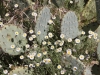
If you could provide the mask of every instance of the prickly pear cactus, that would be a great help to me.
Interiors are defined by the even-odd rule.
[[[77,67],[78,71],[77,69],[74,73],[76,75],[82,75],[83,70],[84,71],[85,66],[79,59],[75,59],[77,58],[71,55],[71,56],[66,55],[65,57],[65,61],[68,62],[70,62],[71,66],[72,64],[72,69],[73,67]],[[66,62],[65,64],[67,65]]]
[[[50,9],[48,7],[44,7],[41,11],[38,17],[37,22],[35,28],[35,33],[36,33],[38,37],[37,36],[37,40],[40,44],[42,41],[42,39],[43,41],[45,36],[46,36],[49,29],[49,25],[47,25],[47,24],[50,19]],[[39,36],[37,33],[39,30],[41,33]]]
[[[95,0],[89,0],[82,13],[82,15],[86,20],[90,20],[96,17],[96,9]]]
[[[23,30],[21,28],[14,25],[3,25],[5,26],[1,28],[0,31],[0,47],[2,48],[3,52],[8,53],[10,55],[17,55],[21,53],[22,51],[23,53],[25,49],[24,49],[27,42],[26,38],[24,37],[23,36]]]
[[[11,72],[10,70],[9,75],[32,75],[32,72],[30,71],[28,71],[28,67],[15,67]]]
[[[79,35],[78,22],[77,18],[74,12],[72,11],[68,11],[64,17],[61,24],[62,25],[61,28],[61,34],[64,34],[66,39],[71,38],[73,39],[74,38],[78,36]]]
[[[99,42],[97,48],[97,52],[98,58],[100,61],[100,42]],[[98,38],[100,41],[100,25],[97,30]]]

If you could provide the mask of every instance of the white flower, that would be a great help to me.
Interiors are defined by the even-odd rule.
[[[73,4],[73,1],[71,0],[70,3],[71,4]]]
[[[56,19],[56,16],[52,16],[52,19]]]
[[[9,13],[6,13],[5,15],[6,17],[9,16]]]
[[[61,34],[60,37],[62,39],[66,36],[63,34]]]
[[[36,35],[30,35],[34,38],[36,38]]]
[[[34,48],[37,48],[38,45],[36,44],[34,44]]]
[[[45,51],[44,50],[43,55],[47,55],[47,51]]]
[[[11,48],[14,49],[15,47],[15,45],[11,45]]]
[[[90,30],[87,32],[92,35],[94,34],[94,32]]]
[[[49,20],[48,23],[51,24],[54,22],[51,20]]]
[[[94,39],[97,39],[97,36],[93,36]]]
[[[51,61],[51,59],[47,58],[45,59],[43,59],[43,61],[45,64],[49,64]]]
[[[16,75],[18,74],[14,74],[12,75]]]
[[[72,39],[70,38],[69,37],[67,41],[69,42],[72,42]]]
[[[31,64],[29,64],[29,67],[35,67],[35,65]]]
[[[39,53],[38,52],[37,57],[41,57],[42,55],[43,54]]]
[[[43,41],[42,44],[45,45],[46,45],[46,41]]]
[[[8,70],[3,70],[3,73],[6,74],[8,73]]]
[[[62,41],[58,44],[61,46],[63,46],[64,42]]]
[[[54,48],[53,44],[50,49],[54,49]]]
[[[17,50],[18,52],[22,49],[20,48],[16,48],[16,52]]]
[[[21,54],[20,59],[24,59],[24,56],[22,55]]]
[[[9,64],[9,68],[13,67],[12,66],[12,64]]]
[[[23,33],[23,37],[26,37],[28,35],[25,33]]]
[[[40,64],[41,63],[36,63],[36,66],[39,66]]]
[[[50,31],[48,34],[49,38],[52,38],[53,36],[53,35]]]
[[[58,65],[57,68],[60,69],[63,67],[60,65]]]
[[[84,60],[84,55],[80,55],[79,58],[80,60]]]
[[[86,31],[82,31],[81,35],[82,33],[84,36],[85,32]]]
[[[33,39],[33,37],[29,37],[29,41],[32,41]]]
[[[18,4],[15,4],[14,7],[17,8],[18,6]]]
[[[3,22],[0,22],[0,26],[2,27],[4,25]]]
[[[0,68],[2,68],[2,65],[0,65]]]
[[[45,36],[45,39],[48,39],[48,36]]]
[[[29,30],[29,32],[31,35],[34,31],[33,30]]]
[[[16,30],[15,35],[19,35],[19,31],[18,33]]]
[[[27,43],[25,47],[28,48],[31,46],[28,44]]]
[[[77,71],[77,67],[75,65],[73,68],[73,71]]]
[[[36,12],[32,12],[32,16],[35,16],[36,18],[37,14]]]
[[[92,38],[92,35],[88,35],[88,38]]]
[[[32,61],[34,59],[34,55],[30,55],[28,56]]]
[[[48,42],[48,45],[51,45],[51,42]]]
[[[76,44],[77,43],[80,43],[80,39],[75,39]]]
[[[60,48],[56,49],[56,52],[61,52],[62,50],[61,46]]]
[[[72,55],[72,50],[71,49],[67,49],[66,51],[68,55]]]
[[[41,31],[38,31],[37,34],[40,35],[41,33]]]
[[[61,74],[65,74],[65,70],[61,70]]]

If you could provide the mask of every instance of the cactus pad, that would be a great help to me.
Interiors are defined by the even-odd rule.
[[[36,36],[38,36],[37,39],[37,40],[40,44],[42,41],[42,39],[43,41],[45,36],[46,36],[49,29],[49,26],[47,24],[50,19],[50,9],[48,7],[44,7],[41,11],[38,17],[37,22],[35,28],[35,33],[37,34],[38,31],[41,31],[41,34]]]
[[[23,53],[25,49],[24,49],[27,42],[26,38],[22,36],[23,34],[23,30],[21,28],[14,25],[5,25],[4,27],[0,29],[0,47],[2,48],[3,52],[8,53],[10,55],[17,55],[21,53],[22,51]],[[17,48],[20,48],[20,51],[16,51]]]
[[[64,17],[62,21],[62,22],[61,26],[62,24],[61,29],[61,33],[64,34],[66,39],[71,38],[73,39],[74,38],[78,36],[79,34],[78,26],[78,22],[77,17],[73,11],[68,11]]]

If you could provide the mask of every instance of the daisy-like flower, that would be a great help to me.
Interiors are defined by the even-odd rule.
[[[37,34],[40,35],[41,33],[41,31],[38,31]]]
[[[48,42],[48,45],[51,45],[51,42]]]
[[[58,65],[57,68],[60,69],[63,67],[60,65]]]
[[[36,63],[36,66],[40,66],[40,63]]]
[[[97,36],[93,36],[94,39],[97,39]]]
[[[46,41],[43,41],[42,44],[45,45],[46,45]]]
[[[80,55],[79,58],[80,60],[84,60],[84,55]]]
[[[22,55],[21,54],[20,59],[24,59],[24,56]]]
[[[33,30],[29,30],[30,35],[31,34],[35,32]]]
[[[36,44],[34,44],[34,48],[37,48],[38,45]]]
[[[65,74],[65,70],[61,70],[61,73],[62,75]]]
[[[0,22],[0,26],[2,27],[4,25],[3,22]]]
[[[14,49],[15,47],[15,45],[11,45],[11,48]]]
[[[45,39],[48,39],[48,36],[45,36]]]
[[[49,24],[53,24],[53,21],[51,20],[48,21]]]
[[[64,42],[60,42],[59,45],[62,46],[63,46]]]
[[[81,34],[85,35],[85,31],[82,31]]]
[[[94,32],[90,30],[87,32],[92,35],[93,33],[94,35]]]
[[[17,8],[18,6],[18,4],[15,4],[14,7]]]
[[[18,33],[16,30],[15,35],[19,35],[19,31]]]
[[[53,17],[52,15],[52,19],[56,19],[56,18],[55,14]]]
[[[26,37],[28,35],[25,33],[23,33],[23,37]]]
[[[62,51],[62,47],[61,47],[57,49],[56,48],[56,52],[61,52]]]
[[[72,42],[72,39],[70,38],[69,37],[67,41],[69,42]]]
[[[70,4],[73,4],[73,2],[74,1],[70,0]]]
[[[35,67],[35,65],[33,64],[29,64],[29,67]]]
[[[30,35],[34,38],[36,38],[36,35]]]
[[[22,48],[16,48],[16,50],[18,53],[21,49]]]
[[[75,39],[76,44],[77,43],[80,43],[80,39]]]
[[[0,65],[0,68],[2,68],[2,65]]]
[[[29,41],[32,41],[33,39],[33,37],[29,37]]]
[[[53,44],[50,49],[54,49],[54,48]]]
[[[8,70],[3,70],[3,73],[6,74],[8,73]]]
[[[43,59],[43,61],[45,64],[49,64],[51,61],[51,59],[47,58],[45,59]]]
[[[47,51],[45,51],[44,50],[43,55],[47,55]]]
[[[39,53],[38,52],[37,57],[41,57],[42,55],[43,54]]]
[[[71,49],[67,49],[66,51],[68,55],[72,55],[72,50]]]
[[[8,17],[9,15],[9,13],[6,13],[5,16]]]
[[[53,35],[50,31],[48,34],[49,38],[52,38],[53,36]]]
[[[88,38],[92,38],[92,35],[88,35]]]
[[[32,61],[34,59],[34,55],[29,55],[29,57]]]
[[[75,65],[73,68],[73,71],[77,71],[77,67]]]
[[[36,12],[32,12],[32,16],[35,16],[36,18],[37,14]]]
[[[25,47],[28,48],[31,46],[28,44],[27,43]]]
[[[60,37],[62,39],[66,36],[63,34],[61,34]]]

